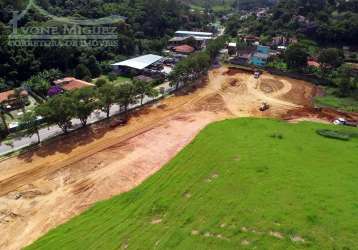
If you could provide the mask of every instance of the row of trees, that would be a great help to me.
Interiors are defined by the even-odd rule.
[[[99,79],[97,88],[85,88],[66,93],[49,98],[48,101],[40,105],[30,112],[25,113],[21,120],[20,126],[24,129],[24,133],[30,136],[37,134],[40,143],[39,127],[40,129],[39,117],[43,118],[48,124],[56,124],[62,129],[64,133],[67,133],[72,124],[71,120],[74,118],[80,119],[82,126],[86,126],[90,115],[96,110],[101,110],[106,113],[108,119],[110,116],[110,109],[114,104],[118,104],[123,111],[127,114],[129,105],[139,102],[143,105],[143,100],[145,96],[149,96],[154,97],[158,95],[158,91],[154,88],[152,84],[142,81],[136,80],[118,85],[114,85],[105,81],[104,79]]]
[[[227,37],[221,37],[209,42],[207,47],[205,51],[195,53],[179,62],[174,69],[170,75],[169,78],[171,82],[172,86],[176,86],[176,90],[181,84],[186,85],[190,85],[196,83],[194,82],[208,72],[208,70],[214,59],[215,59],[219,52],[224,46]]]
[[[334,48],[326,48],[319,51],[317,55],[317,60],[320,65],[319,69],[314,69],[314,74],[321,78],[331,81],[334,86],[338,88],[338,95],[344,97],[351,96],[358,99],[358,79],[353,73],[352,68],[344,63],[344,55],[342,50]],[[309,54],[307,50],[304,46],[298,44],[289,47],[285,53],[284,59],[289,69],[295,71],[304,72],[308,70],[313,70],[307,68],[307,61]]]
[[[38,106],[34,111],[26,113],[22,118],[21,125],[27,135],[31,136],[36,133],[40,142],[38,118],[41,117],[49,124],[57,124],[66,134],[72,125],[71,120],[74,118],[80,119],[82,126],[86,126],[89,117],[95,110],[99,109],[106,113],[107,118],[109,118],[111,107],[117,103],[126,115],[130,105],[139,102],[142,106],[145,96],[154,97],[159,94],[152,84],[143,81],[135,80],[118,85],[114,85],[103,79],[96,80],[96,88],[85,88],[55,96],[48,99],[48,101]],[[210,42],[205,51],[195,53],[178,63],[170,76],[171,84],[178,88],[180,84],[189,85],[193,83],[207,72],[211,64],[225,44],[226,38],[222,37]]]

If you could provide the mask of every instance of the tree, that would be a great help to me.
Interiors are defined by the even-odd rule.
[[[106,84],[98,88],[97,93],[98,103],[99,105],[106,114],[106,117],[109,118],[110,113],[110,109],[112,105],[116,102],[116,95],[114,92],[115,87],[111,84],[107,83]]]
[[[130,104],[133,104],[137,102],[136,98],[137,94],[135,86],[132,84],[134,83],[126,82],[120,85],[119,85],[116,91],[117,91],[117,101],[119,104],[119,105],[124,107],[124,109],[125,113],[126,113]]]
[[[175,86],[175,90],[179,90],[178,89],[180,85],[180,84],[184,82],[184,79],[183,79],[186,72],[186,70],[184,67],[183,61],[180,61],[175,67],[171,73],[170,72],[169,78],[170,82],[170,86]]]
[[[293,46],[289,46],[285,53],[285,60],[287,64],[290,69],[300,69],[307,66],[307,59],[308,55],[305,49],[302,47],[298,45],[291,45]]]
[[[91,78],[91,73],[87,67],[83,64],[78,64],[76,68],[75,69],[75,74],[76,78],[84,80],[88,80],[86,79]]]
[[[44,97],[47,95],[47,92],[51,86],[49,82],[45,79],[44,79],[37,75],[30,78],[26,83],[27,86],[36,93]]]
[[[96,58],[97,57],[91,56],[90,57],[88,60],[88,62],[87,66],[92,77],[95,77],[93,78],[100,76],[102,72],[101,67]]]
[[[34,111],[30,111],[23,114],[20,120],[20,127],[24,129],[23,134],[26,136],[31,137],[35,134],[37,135],[38,143],[42,142],[40,136],[39,131],[38,114]]]
[[[74,105],[75,109],[74,111],[75,115],[76,118],[80,119],[82,125],[84,128],[87,124],[88,117],[90,116],[95,109],[96,108],[96,104],[94,99],[95,95],[95,92],[93,88],[88,87],[88,88],[79,89],[70,94],[71,95],[74,101]]]
[[[344,55],[342,51],[335,48],[327,48],[329,49],[324,49],[319,53],[318,60],[320,62],[322,70],[325,72],[326,72],[329,67],[337,68],[342,65],[342,64],[344,61]]]
[[[41,116],[45,118],[48,123],[54,123],[58,125],[62,129],[65,134],[72,125],[71,120],[75,115],[75,107],[73,98],[71,96],[62,94],[64,95],[57,95],[51,98],[46,102],[37,107],[36,112]]]
[[[99,78],[101,79],[96,80],[95,84],[98,88],[103,86],[103,85],[107,84],[107,80],[103,78]]]
[[[139,80],[134,80],[133,83],[135,90],[135,91],[139,96],[140,94],[140,104],[143,105],[143,100],[145,96],[154,97],[158,95],[158,91],[153,87],[153,83]]]
[[[231,37],[236,37],[238,33],[238,31],[240,27],[240,19],[239,15],[234,15],[230,17],[227,22],[226,25],[225,33],[228,35],[233,36]]]

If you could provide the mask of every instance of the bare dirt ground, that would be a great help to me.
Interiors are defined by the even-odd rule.
[[[158,170],[195,137],[198,132],[211,122],[228,118],[246,116],[283,118],[289,120],[295,119],[326,120],[332,117],[311,108],[311,100],[317,89],[308,83],[287,78],[263,74],[260,79],[254,79],[252,74],[222,67],[209,72],[209,77],[196,88],[165,99],[158,103],[140,110],[132,114],[129,124],[125,127],[111,128],[102,122],[87,129],[78,131],[48,143],[40,148],[0,163],[0,236],[0,249],[19,249],[29,244],[51,229],[80,213],[97,201],[102,200],[132,189]],[[257,109],[262,102],[266,102],[272,107],[267,111],[261,112]]]

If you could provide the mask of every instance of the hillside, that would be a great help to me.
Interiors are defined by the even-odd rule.
[[[358,5],[356,1],[334,0],[330,1],[326,0],[280,0],[274,7],[270,9],[270,13],[266,17],[259,20],[249,20],[242,24],[242,28],[248,28],[249,31],[260,36],[263,35],[273,36],[279,34],[300,35],[312,39],[321,44],[330,44],[334,45],[347,44],[356,45],[358,34]]]
[[[274,1],[272,0],[239,0],[241,1],[235,0],[187,0],[183,2],[196,6],[212,8],[217,9],[221,8],[222,10],[224,7],[229,8],[235,8],[244,9],[256,7],[262,7],[270,4]]]
[[[161,170],[137,188],[127,193],[99,203],[86,212],[54,230],[26,249],[198,249],[237,249],[238,245],[243,248],[272,249],[358,249],[357,234],[358,222],[353,219],[358,213],[357,197],[358,193],[357,174],[358,157],[356,153],[358,142],[356,138],[349,141],[330,139],[317,135],[316,130],[322,128],[333,128],[332,126],[313,123],[290,124],[274,120],[244,118],[246,119],[228,120],[210,125],[200,133],[198,137]]]

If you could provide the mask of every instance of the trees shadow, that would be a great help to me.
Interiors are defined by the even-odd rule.
[[[208,76],[205,76],[198,80],[194,83],[190,85],[182,87],[182,88],[175,92],[174,93],[175,96],[186,96],[192,94],[198,90],[207,86],[208,82]]]
[[[31,146],[31,148],[25,151],[27,152],[21,153],[16,157],[27,162],[31,162],[34,156],[45,157],[58,153],[62,153],[67,154],[71,153],[74,148],[88,144],[103,137],[110,129],[108,125],[109,121],[108,120],[104,120],[83,128],[82,127],[65,134],[60,135],[45,141],[35,146]]]

